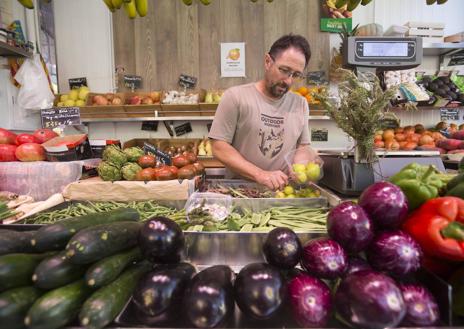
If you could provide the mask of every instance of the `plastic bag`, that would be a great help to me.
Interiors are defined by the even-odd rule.
[[[26,59],[16,74],[15,79],[21,86],[18,95],[18,105],[24,109],[35,110],[50,108],[53,107],[54,95],[50,89],[48,79],[41,62],[39,54],[34,54],[33,58]]]
[[[228,217],[232,210],[232,197],[229,195],[207,192],[194,192],[189,198],[185,206],[187,219],[190,223],[199,224],[207,224],[207,222],[219,222],[224,220]]]
[[[294,150],[285,155],[285,160],[287,164],[290,175],[293,181],[300,185],[304,185],[308,184],[312,182],[316,182],[322,178],[323,174],[323,161],[312,148],[308,146],[304,146]]]

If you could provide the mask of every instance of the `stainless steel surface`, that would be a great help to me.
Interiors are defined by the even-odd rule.
[[[423,43],[423,54],[425,55],[434,56],[447,54],[449,52],[454,50],[463,49],[464,47],[464,42],[454,43],[446,42],[448,43]]]
[[[226,169],[224,168],[205,168],[206,177],[207,179],[211,177],[216,178],[224,177],[225,175]]]

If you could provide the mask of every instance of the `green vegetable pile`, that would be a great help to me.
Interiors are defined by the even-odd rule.
[[[184,209],[179,210],[161,205],[153,201],[134,201],[129,203],[121,202],[89,202],[72,204],[63,209],[56,210],[40,213],[34,216],[23,220],[23,224],[50,224],[66,218],[80,216],[93,213],[104,212],[125,207],[136,209],[139,213],[142,221],[155,216],[165,216],[173,220],[179,224],[184,231],[230,231],[253,232],[267,232],[276,227],[288,227],[295,231],[309,231],[326,232],[326,221],[328,208],[314,208],[287,206],[277,207],[273,207],[263,211],[255,213],[245,209],[234,209],[230,215],[222,222],[215,222],[211,220],[210,216],[200,217],[196,216],[194,221],[188,222]]]

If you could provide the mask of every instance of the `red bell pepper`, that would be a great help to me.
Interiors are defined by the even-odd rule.
[[[409,216],[403,225],[403,229],[407,232],[419,243],[425,254],[433,257],[455,261],[464,261],[464,200],[456,197],[447,196],[433,199],[426,202]]]

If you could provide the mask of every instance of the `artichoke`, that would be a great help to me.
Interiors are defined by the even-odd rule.
[[[122,175],[125,180],[135,180],[135,177],[138,171],[142,170],[142,168],[136,163],[129,162],[122,167],[121,171]]]
[[[102,161],[97,168],[98,173],[102,180],[107,181],[114,181],[121,180],[122,178],[120,169],[115,165],[113,163],[105,162],[107,161]]]
[[[112,145],[110,145],[105,147],[102,158],[104,161],[112,163],[114,165],[120,169],[128,160],[126,155],[118,146]]]
[[[131,147],[123,150],[123,151],[126,155],[129,162],[137,162],[137,161],[139,157],[144,155],[145,154],[143,150],[139,147]]]

